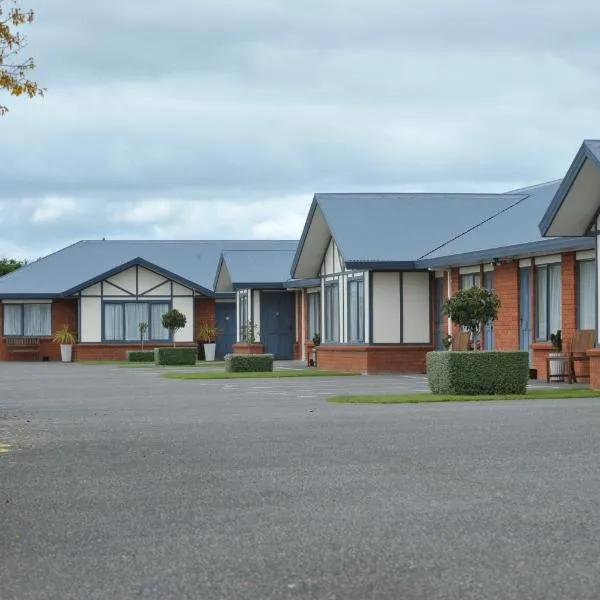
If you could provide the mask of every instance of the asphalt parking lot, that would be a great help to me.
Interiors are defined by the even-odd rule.
[[[424,378],[417,375],[311,379],[186,381],[164,380],[152,370],[60,364],[0,365],[0,441],[9,441],[15,450],[0,457],[0,599],[295,599],[597,599],[600,595],[600,435],[600,404],[594,399],[381,406],[331,405],[324,399],[331,394],[426,390]]]

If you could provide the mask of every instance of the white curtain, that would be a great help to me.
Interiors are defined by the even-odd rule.
[[[596,325],[596,261],[580,261],[578,264],[579,275],[578,290],[578,328],[583,329],[595,329]]]
[[[358,337],[359,341],[365,341],[364,337],[364,322],[365,314],[364,307],[364,281],[358,281]]]
[[[22,305],[14,304],[4,304],[4,335],[22,335],[22,322],[21,318],[22,312]]]
[[[155,340],[169,340],[169,331],[162,326],[162,315],[169,311],[169,304],[152,304],[150,307],[150,339]]]
[[[314,337],[315,333],[320,332],[319,314],[320,312],[320,293],[308,293],[309,317],[309,322],[308,339],[312,339]]]
[[[548,334],[548,315],[547,311],[548,303],[548,283],[548,273],[546,267],[541,267],[537,269],[536,280],[536,295],[537,317],[537,338],[541,340],[545,340],[549,339]]]
[[[561,266],[557,264],[555,265],[550,265],[548,270],[549,284],[549,325],[548,340],[550,335],[561,329],[561,296]]]
[[[349,324],[348,341],[353,342],[358,341],[358,287],[356,281],[350,281],[348,287],[348,320]]]
[[[143,322],[149,325],[149,305],[146,303],[128,302],[124,304],[125,308],[125,339],[129,341],[137,341],[141,339],[139,328],[139,324]],[[147,331],[144,335],[144,339],[148,339]]]
[[[339,340],[339,294],[337,285],[333,285],[325,287],[325,340],[336,342]]]
[[[114,304],[108,303],[104,305],[104,326],[105,332],[104,336],[107,341],[119,340],[119,341],[124,339],[123,323],[123,304]]]

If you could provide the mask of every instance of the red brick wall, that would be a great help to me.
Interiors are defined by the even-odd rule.
[[[570,352],[572,339],[576,326],[577,309],[576,304],[577,300],[576,295],[576,257],[575,253],[566,253],[562,255],[561,270],[562,285],[561,290],[562,296],[561,319],[563,346],[563,352]]]
[[[425,373],[426,354],[434,349],[434,345],[402,346],[391,346],[385,345],[377,346],[321,345],[317,352],[318,369],[348,372],[377,373]]]
[[[215,322],[216,316],[215,299],[200,297],[195,299],[195,308],[194,312],[195,324],[194,339],[197,340],[197,335],[198,327],[204,322]]]
[[[262,343],[252,343],[254,344],[246,343],[237,343],[233,345],[233,354],[257,354],[264,353],[264,347]]]
[[[52,332],[62,327],[63,323],[69,325],[69,330],[78,335],[77,327],[78,323],[77,312],[77,301],[69,299],[60,299],[52,302],[51,313],[51,318]],[[40,348],[39,359],[47,355],[51,361],[60,360],[60,346],[52,342],[50,337],[40,338]],[[23,353],[12,353],[7,351],[3,333],[0,342],[0,360],[38,360],[38,357],[33,354]],[[3,307],[0,308],[0,332],[3,332]]]
[[[141,350],[141,346],[139,343],[127,344],[91,343],[78,344],[74,348],[74,360],[81,361],[112,360],[125,360],[127,350]],[[152,350],[157,347],[172,347],[172,343],[144,343],[144,350]],[[195,343],[188,343],[178,342],[176,347],[196,347]]]
[[[501,302],[498,318],[494,325],[494,333],[495,349],[503,351],[519,349],[520,326],[519,303],[519,271],[517,263],[499,265],[495,266],[493,287]]]

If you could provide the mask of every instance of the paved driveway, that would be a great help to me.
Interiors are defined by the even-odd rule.
[[[20,451],[0,457],[0,599],[28,599],[324,599],[365,600],[376,599],[597,599],[600,595],[600,436],[600,404],[592,400],[388,406],[330,405],[323,396],[350,388],[360,391],[424,388],[422,377],[371,377],[306,380],[167,381],[149,370],[60,364],[0,365],[0,436],[21,443]]]

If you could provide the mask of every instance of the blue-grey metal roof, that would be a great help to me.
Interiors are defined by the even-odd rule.
[[[539,231],[543,236],[547,235],[552,223],[560,210],[567,195],[585,161],[589,159],[600,169],[600,140],[584,140],[567,173],[562,182],[541,218],[539,222]]]
[[[289,279],[290,269],[298,242],[294,242],[292,247],[288,249],[260,250],[228,250],[223,252],[220,267],[226,266],[234,289],[251,288],[283,287],[284,282]],[[215,280],[215,289],[218,276],[218,271]]]
[[[34,262],[10,274],[0,277],[0,297],[54,297],[75,291],[120,270],[130,264],[140,264],[156,267],[158,271],[202,292],[212,294],[214,278],[221,254],[226,250],[253,250],[280,249],[293,251],[298,241],[282,240],[217,240],[201,241],[85,240],[74,244]]]
[[[576,249],[593,247],[594,239],[564,238],[554,241],[541,236],[538,226],[539,221],[561,184],[560,180],[511,191],[508,195],[523,194],[525,198],[505,211],[454,240],[443,245],[435,251],[420,257],[418,265],[430,267],[439,266],[465,265],[471,262],[483,262],[509,255],[514,256],[566,249]]]
[[[353,193],[349,194],[316,194],[311,209],[311,215],[318,204],[346,265],[350,268],[378,268],[385,264],[387,268],[409,268],[418,259],[474,227],[521,201],[527,195],[521,194],[459,194],[396,193],[370,194]],[[293,265],[292,273],[295,271],[310,224],[309,216]]]

